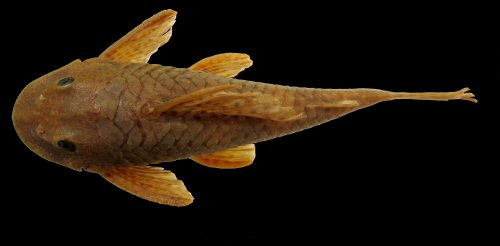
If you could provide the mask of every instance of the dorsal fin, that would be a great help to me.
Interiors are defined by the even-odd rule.
[[[105,50],[99,57],[116,61],[120,61],[138,63],[147,63],[149,60],[151,55],[157,51],[159,47],[167,43],[172,35],[172,28],[175,22],[176,12],[170,9],[168,10],[164,10],[158,13],[146,20]]]
[[[240,86],[233,84],[225,84],[201,89],[170,100],[161,104],[152,110],[157,117],[164,113],[171,111],[171,112],[209,113],[223,115],[243,116],[277,121],[288,121],[298,119],[305,117],[303,113],[296,111],[293,107],[287,106],[281,106],[281,101],[269,95],[257,92],[234,92],[232,91]]]
[[[239,86],[231,84],[225,85],[219,85],[211,87],[204,88],[172,99],[161,104],[158,107],[154,108],[154,111],[157,116],[180,105],[188,103],[197,100],[206,96],[212,95],[218,92],[232,89],[239,88]]]

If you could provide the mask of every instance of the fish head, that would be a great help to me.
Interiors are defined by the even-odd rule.
[[[13,123],[17,133],[24,144],[39,156],[52,162],[80,171],[92,165],[101,165],[117,159],[116,150],[112,149],[97,133],[97,124],[99,111],[95,104],[95,96],[96,92],[102,84],[102,79],[88,72],[92,67],[88,63],[76,60],[60,68],[33,81],[24,88],[16,100],[12,114]]]

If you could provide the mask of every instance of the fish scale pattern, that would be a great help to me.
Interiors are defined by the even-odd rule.
[[[117,146],[123,164],[143,164],[173,161],[198,155],[211,153],[246,144],[258,142],[296,132],[320,124],[352,110],[343,108],[307,108],[308,105],[325,103],[332,100],[332,96],[324,96],[327,90],[291,87],[268,84],[222,77],[191,70],[151,64],[139,64],[111,62],[118,71],[118,76],[108,82],[104,89],[98,92],[100,98],[106,101],[103,113],[110,122],[106,124],[101,124],[100,137]],[[299,112],[303,112],[305,117],[295,120],[283,122],[237,115],[228,115],[205,112],[187,112],[181,113],[173,111],[164,112],[159,118],[147,114],[148,110],[168,101],[201,89],[225,84],[235,84],[239,87],[230,91],[239,93],[258,92],[279,99],[283,106],[290,106]],[[336,98],[343,99],[340,93]]]

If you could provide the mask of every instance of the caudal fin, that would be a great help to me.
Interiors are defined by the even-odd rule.
[[[478,102],[474,94],[469,92],[470,89],[467,87],[455,92],[431,92],[415,93],[397,92],[393,93],[390,99],[403,99],[424,100],[444,101],[453,100],[465,100],[476,103]]]

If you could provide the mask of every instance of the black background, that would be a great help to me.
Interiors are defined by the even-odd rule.
[[[487,161],[486,156],[490,151],[486,142],[497,134],[486,130],[493,122],[486,119],[486,106],[494,103],[486,94],[493,89],[486,87],[498,83],[498,63],[492,63],[496,53],[493,36],[496,28],[486,6],[447,4],[329,4],[318,1],[282,4],[271,2],[244,1],[195,3],[191,1],[137,1],[132,3],[75,1],[60,4],[45,2],[36,4],[14,3],[2,9],[13,16],[2,16],[4,52],[2,102],[2,132],[5,158],[2,164],[4,222],[14,232],[52,231],[45,238],[58,241],[62,232],[81,239],[96,235],[124,239],[135,237],[170,242],[216,242],[222,244],[254,244],[303,241],[308,243],[369,240],[402,242],[419,241],[426,242],[435,236],[439,241],[472,239],[489,231],[479,221],[487,216],[485,209],[491,201],[486,190],[492,183],[487,174],[495,161]],[[209,169],[187,160],[162,165],[181,178],[195,197],[195,202],[188,207],[178,208],[159,205],[137,198],[112,186],[96,174],[76,172],[41,159],[24,146],[13,129],[10,116],[15,99],[27,83],[78,58],[83,59],[94,57],[138,24],[157,12],[169,8],[179,11],[172,38],[149,62],[186,68],[203,57],[225,52],[245,52],[253,58],[254,66],[240,74],[239,78],[285,85],[324,88],[376,88],[395,91],[453,91],[469,86],[481,102],[477,104],[460,101],[447,102],[403,101],[388,102],[368,108],[304,132],[257,144],[257,160],[250,167],[234,170]]]

